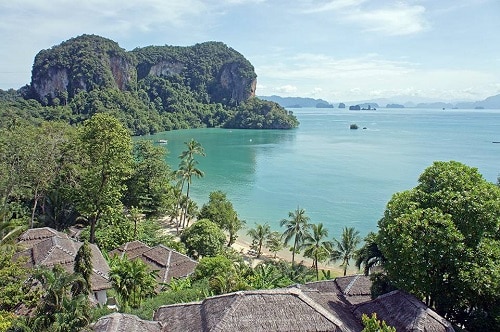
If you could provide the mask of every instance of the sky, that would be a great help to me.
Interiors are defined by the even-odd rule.
[[[320,98],[333,103],[388,98],[410,101],[476,101],[500,93],[500,0],[411,0],[403,1],[381,0],[97,0],[0,0],[0,89],[18,88],[30,83],[31,69],[35,55],[70,38],[85,34],[94,34],[114,40],[125,50],[152,45],[169,45],[188,46],[207,41],[220,41],[239,52],[253,64],[257,75],[257,96],[280,95]]]

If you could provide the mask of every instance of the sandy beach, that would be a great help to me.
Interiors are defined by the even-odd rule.
[[[292,253],[287,247],[276,253],[276,258],[274,258],[274,253],[270,252],[267,248],[263,247],[261,257],[257,259],[251,250],[251,238],[246,235],[247,229],[243,229],[238,233],[238,237],[235,242],[231,247],[242,255],[246,261],[247,261],[253,266],[257,265],[257,264],[266,260],[279,259],[291,262],[292,258]],[[169,217],[161,219],[164,233],[178,238],[177,235],[176,225],[175,221],[171,221]],[[336,263],[324,264],[319,264],[320,269],[331,271],[332,276],[343,276],[343,268],[339,266],[341,262],[334,262]],[[305,258],[302,254],[295,254],[295,261],[300,262],[307,266],[312,266],[313,261],[309,258]],[[352,261],[347,271],[347,275],[359,273],[359,270],[354,266]],[[190,221],[190,226],[194,221]]]

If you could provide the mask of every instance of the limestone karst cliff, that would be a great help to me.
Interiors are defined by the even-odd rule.
[[[123,91],[136,89],[140,81],[149,76],[156,76],[185,85],[191,89],[199,101],[236,105],[255,96],[256,76],[253,66],[238,52],[220,42],[207,42],[188,47],[168,46],[153,46],[138,48],[128,52],[123,49],[114,41],[95,35],[83,35],[64,42],[49,49],[41,51],[36,55],[32,71],[31,88],[32,95],[43,104],[51,104],[62,99],[70,100],[81,91],[89,91],[100,88],[116,88]]]

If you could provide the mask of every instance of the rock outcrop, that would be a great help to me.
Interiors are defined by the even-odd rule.
[[[51,104],[55,98],[70,99],[80,91],[89,91],[99,87],[114,88],[125,90],[136,84],[135,59],[113,41],[94,35],[83,35],[64,42],[47,50],[42,50],[36,55],[32,71],[31,86],[32,92],[36,98],[44,104]]]
[[[211,102],[236,105],[255,96],[256,76],[253,66],[241,54],[219,42],[207,42],[188,47],[164,46],[151,46],[127,52],[114,41],[94,35],[83,35],[64,42],[47,50],[42,50],[36,55],[32,71],[31,88],[32,95],[44,104],[54,104],[56,99],[70,100],[81,91],[89,91],[99,88],[115,88],[123,91],[132,90],[147,76],[155,76],[174,80],[177,83],[181,82],[192,90],[196,96]]]

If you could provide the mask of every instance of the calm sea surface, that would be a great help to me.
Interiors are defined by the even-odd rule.
[[[353,111],[334,109],[303,109],[293,109],[301,124],[298,129],[286,131],[201,129],[164,132],[146,138],[155,140],[166,139],[169,152],[168,163],[176,170],[179,161],[178,156],[185,147],[184,143],[192,138],[200,142],[205,149],[207,157],[199,157],[199,168],[204,171],[205,177],[193,180],[191,196],[200,206],[207,201],[210,191],[221,190],[225,192],[240,216],[250,228],[256,223],[268,222],[274,230],[280,230],[279,221],[288,217],[288,212],[303,207],[313,223],[322,222],[329,230],[331,235],[338,237],[344,226],[354,226],[363,235],[377,228],[377,221],[382,217],[386,204],[394,193],[415,187],[420,173],[434,161],[455,160],[477,168],[487,181],[495,182],[500,172],[500,144],[491,143],[500,140],[500,110],[438,110],[416,109],[379,109],[375,111]],[[357,123],[359,130],[349,130],[350,123]]]

